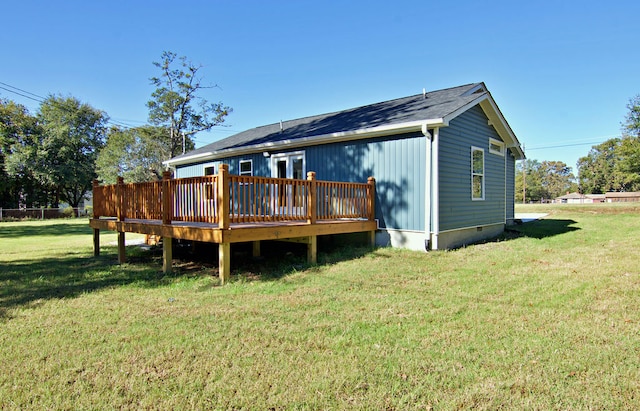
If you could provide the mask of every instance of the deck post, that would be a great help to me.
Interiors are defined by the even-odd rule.
[[[93,209],[93,214],[92,218],[100,218],[100,212],[103,206],[104,198],[98,193],[99,189],[99,181],[95,178],[92,183],[92,187]]]
[[[125,232],[118,232],[118,260],[119,264],[124,264],[126,261],[126,253],[125,244],[126,246],[125,237]]]
[[[118,176],[117,179],[116,191],[117,203],[116,205],[117,221],[120,222],[124,221],[126,219],[125,206],[125,198],[124,181],[123,177]],[[117,239],[118,245],[118,260],[119,264],[124,264],[126,261],[125,236],[125,232],[119,230]]]
[[[170,171],[164,171],[162,177],[162,221],[163,225],[170,225],[172,220],[173,211],[172,206],[173,193],[171,193],[170,181],[172,177]],[[163,249],[163,266],[162,270],[164,274],[172,272],[172,248],[173,242],[172,237],[162,237]]]
[[[164,171],[162,177],[162,220],[163,224],[171,224],[172,216],[173,212],[172,207],[172,195],[170,187],[171,173],[170,171]]]
[[[308,238],[307,249],[307,258],[308,264],[316,264],[317,262],[317,235],[313,235]]]
[[[220,164],[218,171],[217,201],[218,225],[219,229],[226,230],[230,229],[230,198],[229,175],[228,173],[229,169],[229,164]],[[219,279],[223,285],[230,277],[230,266],[231,244],[223,241],[219,245],[218,253],[219,255]]]
[[[376,195],[375,178],[371,176],[368,179],[367,184],[369,185],[368,194],[368,218],[371,222],[375,220],[375,199]],[[370,232],[369,240],[371,248],[374,248],[376,243],[375,241],[376,229]]]
[[[317,203],[316,198],[317,194],[316,176],[316,172],[310,171],[307,174],[307,179],[310,183],[307,195],[307,212],[308,216],[307,223],[310,224],[315,224],[317,220]]]
[[[219,277],[222,285],[230,279],[230,264],[231,244],[228,242],[224,242],[219,244],[219,251],[218,249],[219,257]]]
[[[261,253],[261,242],[258,240],[252,242],[253,247],[252,252],[252,256],[255,257],[260,257]]]
[[[92,183],[92,197],[94,202],[93,205],[93,214],[92,218],[96,219],[100,219],[100,211],[103,204],[99,203],[104,199],[96,197],[98,196],[99,181],[95,178]],[[94,256],[100,256],[100,229],[93,229],[93,236]],[[1,208],[0,210],[0,221],[1,219]]]
[[[124,181],[123,177],[117,177],[116,194],[117,200],[116,207],[117,217],[117,221],[125,221],[126,215],[124,208],[125,201],[124,196]]]
[[[163,237],[163,266],[162,270],[164,274],[171,273],[172,269],[172,248],[173,242],[171,237]]]
[[[94,227],[93,232],[93,238],[94,256],[96,257],[100,255],[100,230]]]
[[[217,199],[217,206],[219,229],[229,229],[230,225],[230,220],[229,216],[230,208],[229,200],[230,195],[229,180],[229,164],[220,164],[218,172]]]

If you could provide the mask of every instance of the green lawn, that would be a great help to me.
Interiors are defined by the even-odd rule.
[[[307,266],[304,248],[255,262],[240,251],[231,258],[234,271],[230,284],[220,287],[214,265],[179,263],[175,274],[163,276],[158,250],[127,249],[131,264],[116,265],[115,234],[102,235],[102,256],[93,258],[91,232],[86,220],[0,223],[0,409],[325,409],[640,409],[640,206],[600,206],[518,206],[518,211],[551,213],[543,220],[519,226],[499,240],[455,250],[425,253],[388,249],[320,248],[318,266]]]

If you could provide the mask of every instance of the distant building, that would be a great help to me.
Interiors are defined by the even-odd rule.
[[[565,195],[558,197],[554,200],[554,203],[573,204],[585,204],[600,203],[604,202],[605,198],[605,194],[582,194],[575,192],[573,193],[568,193]]]
[[[636,202],[640,201],[640,192],[609,192],[604,195],[607,203],[624,202]]]

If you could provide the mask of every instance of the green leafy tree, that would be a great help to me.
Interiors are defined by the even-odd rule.
[[[628,112],[626,116],[625,121],[622,125],[623,131],[623,135],[630,137],[640,138],[640,95],[636,95],[635,97],[631,99],[627,105]]]
[[[157,87],[152,94],[152,98],[147,104],[149,111],[149,120],[152,125],[167,128],[169,136],[169,152],[170,158],[194,148],[192,137],[195,133],[208,130],[223,123],[231,109],[221,103],[210,103],[200,95],[202,91],[216,86],[207,86],[203,84],[199,72],[202,66],[191,63],[184,57],[178,57],[174,52],[164,51],[161,57],[161,61],[152,63],[160,70],[160,76],[150,78],[153,85]]]
[[[96,164],[96,170],[100,180],[105,183],[112,184],[116,182],[118,176],[122,176],[126,182],[140,182],[156,180],[161,178],[163,169],[162,160],[169,158],[169,137],[165,128],[151,126],[144,126],[136,128],[128,129],[113,128],[109,130],[105,147],[99,153]]]
[[[51,187],[57,195],[52,205],[57,207],[59,200],[66,202],[73,207],[77,207],[91,187],[92,181],[95,177],[95,164],[98,153],[104,143],[104,136],[108,119],[107,114],[71,97],[66,98],[50,96],[41,105],[38,115],[38,119],[42,132],[36,149],[30,152],[30,163],[34,168],[36,176],[42,184]]]
[[[619,147],[621,143],[621,138],[614,138],[592,147],[587,156],[579,158],[578,163],[580,192],[587,194],[601,194],[610,191],[618,191],[621,187],[621,176],[617,174],[616,167],[619,157]]]
[[[553,199],[564,194],[568,191],[577,191],[577,185],[571,167],[560,161],[543,161],[541,164],[538,160],[532,159],[526,159],[517,166],[516,173],[516,202],[523,202],[523,191],[526,196],[525,202],[535,202]],[[526,190],[522,189],[526,182]]]
[[[543,161],[540,165],[540,173],[542,177],[542,183],[546,198],[551,199],[564,195],[568,192],[572,192],[577,190],[577,185],[575,182],[575,177],[572,172],[572,168],[567,166],[566,163],[559,161]]]
[[[640,94],[630,100],[627,106],[628,112],[622,125],[622,137],[610,139],[598,145],[592,147],[588,155],[579,159],[578,164],[580,188],[583,193],[604,193],[610,191],[640,191]]]
[[[640,137],[626,136],[621,139],[618,149],[619,159],[615,166],[616,173],[620,176],[621,184],[621,188],[625,191],[640,191]]]
[[[517,164],[516,171],[516,201],[521,202],[540,201],[540,199],[544,197],[544,192],[542,184],[542,177],[539,171],[540,169],[540,163],[534,159],[525,159]],[[526,196],[523,200],[523,195]]]
[[[31,115],[26,107],[9,100],[0,100],[0,207],[10,208],[39,206],[48,204],[49,194],[47,187],[40,185],[35,176],[34,169],[28,161],[29,152],[35,151],[42,131],[38,125],[36,117]]]
[[[622,128],[623,137],[620,143],[619,152],[618,172],[623,175],[623,185],[630,191],[640,191],[640,94],[629,101],[627,107],[628,111]]]

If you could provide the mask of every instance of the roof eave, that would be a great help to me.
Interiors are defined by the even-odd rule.
[[[488,92],[478,99],[469,104],[479,104],[489,119],[489,124],[493,126],[496,131],[511,150],[516,160],[525,159],[526,157],[520,143],[515,134],[509,125],[489,92]]]
[[[436,118],[381,126],[369,128],[311,136],[297,138],[268,143],[258,144],[242,147],[218,150],[187,157],[182,157],[178,159],[171,159],[162,163],[166,166],[174,166],[188,164],[198,161],[214,160],[231,156],[249,154],[285,148],[289,149],[331,143],[350,141],[413,132],[436,127],[443,127],[448,125],[448,120],[441,118]]]
[[[184,157],[166,160],[161,163],[167,167],[175,166],[178,165],[189,164],[195,161],[203,160],[207,160],[212,156],[214,152],[203,152],[205,153],[200,153]]]

